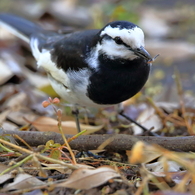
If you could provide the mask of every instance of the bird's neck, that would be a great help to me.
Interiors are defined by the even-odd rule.
[[[102,54],[98,56],[98,59],[100,68],[106,68],[115,70],[116,68],[119,71],[128,70],[132,70],[134,73],[134,71],[139,69],[139,65],[142,70],[145,66],[147,70],[149,67],[149,66],[146,61],[142,58],[137,58],[132,60],[128,59],[118,58],[111,58],[108,56],[104,54]]]

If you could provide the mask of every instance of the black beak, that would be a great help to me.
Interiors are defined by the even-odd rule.
[[[135,54],[136,55],[147,60],[148,61],[152,60],[152,57],[151,56],[143,46],[140,46],[142,47],[133,50]]]

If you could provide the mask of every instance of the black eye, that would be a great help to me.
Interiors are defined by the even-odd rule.
[[[123,44],[123,42],[120,37],[115,37],[114,40],[117,44]]]

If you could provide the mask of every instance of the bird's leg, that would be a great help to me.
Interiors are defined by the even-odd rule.
[[[75,116],[75,120],[78,132],[78,133],[81,132],[80,124],[79,119],[79,110],[77,106],[74,106],[72,110],[72,114]],[[103,158],[103,156],[101,156],[91,153],[93,152],[88,151],[84,152],[85,151],[83,151],[79,152],[76,156],[76,158],[79,158],[83,156],[92,157],[96,159],[101,158]]]
[[[73,110],[72,109],[72,113],[75,117],[75,120],[78,133],[81,132],[80,124],[79,119],[79,111],[77,107],[75,106]]]

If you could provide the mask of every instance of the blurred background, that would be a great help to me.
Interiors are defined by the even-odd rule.
[[[16,14],[37,22],[46,29],[70,32],[76,30],[94,28],[101,28],[110,21],[117,20],[126,20],[135,23],[141,27],[145,31],[146,46],[147,50],[154,56],[160,54],[153,64],[151,75],[147,84],[142,91],[142,93],[154,99],[155,101],[172,102],[178,101],[178,92],[173,74],[176,70],[179,72],[184,93],[193,96],[195,89],[195,76],[194,72],[195,68],[195,0],[136,0],[136,1],[122,0],[64,0],[0,0],[0,12],[7,12]],[[40,99],[47,96],[38,96],[32,95],[32,89],[35,88],[47,93],[47,95],[55,97],[55,93],[51,91],[47,77],[43,70],[37,70],[36,63],[30,52],[27,45],[20,40],[13,36],[3,29],[0,29],[0,98],[1,102],[6,99],[8,95],[16,93],[18,90],[22,90],[26,93],[31,89],[28,95],[28,99],[33,97],[33,102],[37,102],[38,106],[34,103],[32,107],[40,110]],[[194,98],[190,105],[195,102]],[[35,97],[39,97],[38,101]]]

